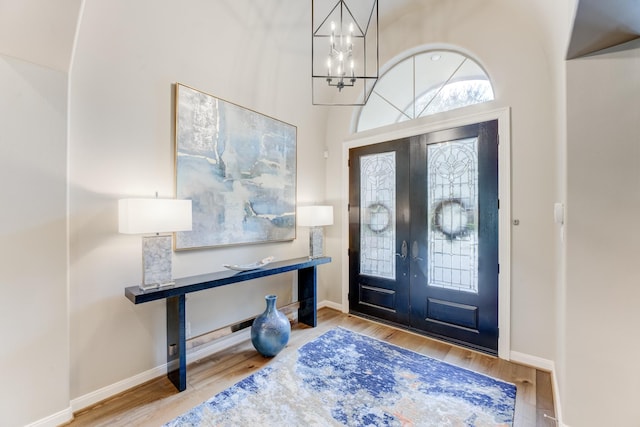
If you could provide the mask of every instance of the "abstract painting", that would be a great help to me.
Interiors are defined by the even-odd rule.
[[[176,84],[176,198],[193,200],[193,230],[176,233],[175,250],[293,240],[295,236],[296,171],[296,127],[181,84]]]

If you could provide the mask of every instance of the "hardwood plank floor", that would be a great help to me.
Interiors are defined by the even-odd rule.
[[[74,420],[66,425],[71,426],[159,426],[185,412],[254,372],[271,363],[272,359],[262,357],[253,348],[251,342],[247,341],[203,359],[189,364],[187,374],[187,389],[179,394],[166,377],[157,378],[76,413]],[[294,325],[289,343],[280,355],[297,351],[299,347],[334,327],[339,326],[392,343],[449,363],[489,375],[516,384],[517,391],[514,427],[541,426],[555,426],[554,422],[543,414],[555,417],[550,373],[513,363],[451,345],[422,336],[336,311],[325,307],[318,312],[318,327],[312,328],[302,325]]]

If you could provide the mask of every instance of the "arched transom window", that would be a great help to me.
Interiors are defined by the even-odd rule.
[[[377,82],[366,105],[361,109],[357,125],[357,131],[362,131],[455,109],[474,104],[490,101],[494,99],[494,92],[488,76],[479,64],[472,59],[458,52],[447,50],[431,50],[414,55],[401,61],[386,72]]]

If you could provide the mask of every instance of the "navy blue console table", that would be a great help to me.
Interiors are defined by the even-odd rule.
[[[274,262],[262,268],[243,272],[237,272],[229,270],[207,274],[176,279],[174,286],[143,291],[139,286],[125,287],[125,296],[135,304],[145,303],[151,301],[165,299],[167,311],[167,353],[168,377],[180,392],[186,389],[186,327],[185,308],[186,294],[268,276],[298,270],[298,298],[300,305],[298,311],[298,321],[314,328],[317,324],[317,266],[323,264],[331,262],[331,257],[312,258],[305,257]]]

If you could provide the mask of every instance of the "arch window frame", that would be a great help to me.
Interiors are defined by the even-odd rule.
[[[458,109],[495,100],[495,91],[490,76],[480,62],[471,55],[460,50],[448,47],[429,47],[414,51],[392,61],[379,79],[371,94],[368,102],[357,111],[353,129],[355,133]],[[429,93],[434,95],[425,102],[424,99]],[[434,102],[442,104],[430,109]],[[465,82],[474,83],[465,86]],[[411,78],[406,78],[409,73]]]

